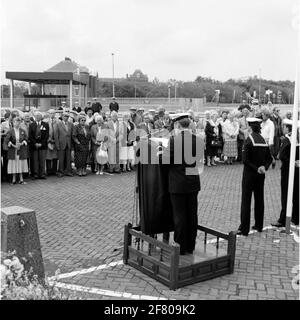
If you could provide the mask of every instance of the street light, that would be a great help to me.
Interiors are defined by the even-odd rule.
[[[171,97],[169,96],[171,96],[170,92],[171,86],[169,83],[168,88],[168,101],[170,105],[170,101]]]
[[[115,97],[115,92],[114,77],[114,53],[112,53],[112,73],[113,83],[112,81],[113,85],[113,97]]]

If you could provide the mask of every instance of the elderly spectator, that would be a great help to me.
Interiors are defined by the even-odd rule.
[[[87,114],[88,109],[91,109],[91,101],[87,101],[86,107],[84,109],[84,113]]]
[[[164,128],[164,123],[165,125],[164,121],[165,111],[161,109],[161,110],[158,111],[158,118],[154,123],[154,127],[155,129],[159,129],[160,130]]]
[[[241,162],[242,160],[242,148],[244,143],[248,137],[250,130],[249,123],[248,125],[247,119],[249,116],[249,111],[247,108],[243,108],[241,112],[241,116],[238,121],[239,121],[239,132],[237,141],[238,145],[238,154],[237,161]]]
[[[143,120],[137,127],[137,137],[144,137],[150,134],[153,129],[153,125],[150,121],[149,115],[150,114],[146,113],[143,118]]]
[[[1,167],[1,175],[2,181],[7,180],[8,180],[7,167],[8,162],[7,153],[7,148],[5,148],[3,144],[4,142],[4,140],[8,132],[11,130],[12,126],[10,121],[11,117],[11,113],[10,112],[6,112],[4,115],[4,120],[1,124],[1,154],[2,158]]]
[[[273,154],[272,154],[275,159],[278,159],[278,154],[279,152],[281,139],[283,135],[282,126],[282,120],[280,116],[280,110],[278,107],[274,107],[273,109],[273,113],[270,118],[271,122],[272,120],[274,124],[274,143]]]
[[[34,179],[40,178],[41,179],[46,179],[46,169],[45,164],[47,149],[49,134],[49,126],[47,122],[43,121],[43,117],[41,113],[37,112],[35,116],[36,120],[29,125],[29,140],[30,152],[33,156],[34,175],[33,176]]]
[[[251,109],[249,105],[246,101],[247,100],[242,100],[242,104],[238,107],[238,111],[242,111],[245,107],[249,112]]]
[[[216,132],[217,134],[215,148],[216,146],[217,151],[216,151],[218,159],[219,161],[221,158],[221,157],[223,150],[223,144],[224,144],[222,131],[222,127],[220,123],[218,122],[218,118],[219,116],[217,111],[213,110],[211,114],[213,122],[216,124]]]
[[[55,125],[57,121],[55,118],[55,110],[51,109],[48,112],[50,116],[48,123],[49,125],[49,134],[47,150],[46,157],[46,162],[47,174],[50,175],[56,175],[57,172],[58,158],[57,150],[55,144],[55,140],[54,135]]]
[[[237,138],[239,131],[239,124],[235,117],[235,113],[233,112],[228,113],[228,118],[225,122],[223,127],[224,131],[223,130],[224,138],[224,150],[223,148],[224,159],[226,156],[227,160],[227,163],[231,165],[233,164],[233,160],[237,157],[238,154],[237,149]]]
[[[267,144],[272,148],[274,144],[274,138],[275,128],[274,124],[271,120],[270,118],[271,114],[269,109],[266,107],[262,109],[261,114],[262,120],[263,120],[261,124],[261,134],[264,138]]]
[[[119,152],[120,148],[120,142],[123,138],[124,130],[123,131],[123,126],[118,119],[118,114],[116,111],[112,111],[111,114],[111,120],[108,121],[107,125],[109,130],[111,130],[111,134],[112,138],[111,143],[109,143],[108,148],[109,173],[120,173],[120,156]]]
[[[292,120],[292,113],[293,112],[289,111],[287,112],[286,113],[285,118],[291,120]]]
[[[96,169],[96,174],[99,175],[102,171],[103,173],[103,165],[99,164],[97,161],[96,153],[99,148],[104,141],[105,139],[105,142],[108,142],[108,131],[107,127],[104,122],[103,117],[99,115],[95,117],[96,124],[94,124],[91,128],[91,147],[93,154],[94,165]]]
[[[75,101],[75,104],[73,108],[71,109],[74,111],[78,113],[80,113],[82,110],[80,106],[78,101]]]
[[[86,125],[90,125],[91,121],[92,123],[94,119],[92,108],[88,108],[86,114],[87,115],[86,118]]]
[[[217,149],[214,145],[214,140],[215,142],[218,136],[218,129],[216,124],[213,120],[210,111],[205,111],[205,117],[206,121],[205,126],[206,146],[206,163],[209,168],[212,164],[214,166],[216,165],[214,160],[216,155],[217,155]]]
[[[59,167],[58,177],[62,177],[64,175],[73,176],[72,172],[71,163],[72,136],[73,124],[68,121],[69,115],[65,111],[62,116],[62,121],[56,122],[54,126],[54,133],[55,145],[58,153]]]
[[[26,184],[23,179],[23,173],[28,172],[27,153],[27,135],[25,130],[20,127],[21,121],[20,117],[15,117],[13,121],[13,128],[10,129],[4,139],[4,147],[7,151],[8,162],[7,169],[8,174],[12,174],[12,184],[16,184],[16,175],[19,174],[19,184]]]
[[[90,130],[88,125],[86,125],[86,118],[84,115],[80,114],[78,118],[78,124],[74,126],[74,129],[72,133],[72,137],[75,144],[74,147],[75,154],[74,155],[74,160],[77,171],[78,176],[86,176],[86,166],[89,153],[89,148],[91,137],[91,135]]]
[[[119,111],[119,105],[116,101],[115,96],[114,98],[113,96],[112,101],[109,105],[109,108],[110,112],[114,111],[118,113]]]
[[[92,110],[93,114],[98,113],[100,113],[102,110],[102,106],[100,102],[98,102],[96,96],[94,99],[93,97]]]
[[[144,108],[138,108],[137,112],[136,110],[136,115],[134,123],[136,126],[140,126],[138,125],[143,122]]]
[[[263,120],[261,124],[261,134],[269,146],[273,160],[272,163],[272,168],[274,168],[276,164],[275,158],[273,157],[274,151],[274,144],[275,128],[274,123],[270,120],[271,114],[270,109],[267,107],[263,108],[262,107],[261,114],[262,120]]]
[[[123,138],[121,142],[120,155],[120,164],[122,164],[122,172],[131,171],[133,168],[135,158],[134,153],[134,143],[136,140],[136,133],[135,126],[128,113],[123,114]]]
[[[135,123],[137,116],[137,108],[135,107],[130,107],[129,110],[130,114],[130,118],[133,123]]]

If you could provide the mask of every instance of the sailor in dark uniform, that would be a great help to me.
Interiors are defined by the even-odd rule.
[[[292,127],[293,121],[288,119],[283,119],[283,125],[284,137],[282,140],[279,152],[279,158],[282,164],[281,169],[281,209],[280,216],[277,222],[273,223],[272,222],[272,226],[279,227],[284,227],[286,223],[286,215],[288,192],[289,175],[290,157],[291,143]],[[292,217],[291,222],[296,225],[299,225],[299,142],[296,147],[295,169],[294,178],[293,198],[292,203],[293,203],[292,210]]]
[[[198,165],[204,152],[204,140],[192,133],[190,126],[191,122],[188,118],[188,114],[180,114],[173,119],[176,133],[170,137],[168,147],[163,151],[162,158],[162,165],[168,165],[168,189],[173,210],[174,232],[174,241],[180,245],[180,255],[192,254],[195,248],[198,222],[198,193],[200,190],[200,181]]]
[[[252,192],[254,194],[254,209],[255,223],[252,229],[262,233],[264,217],[264,188],[265,174],[272,162],[272,158],[269,147],[260,133],[260,124],[262,120],[257,118],[246,118],[252,131],[246,140],[243,146],[242,157],[244,165],[242,184],[241,220],[240,226],[237,233],[246,236],[248,235],[250,227],[250,217]]]

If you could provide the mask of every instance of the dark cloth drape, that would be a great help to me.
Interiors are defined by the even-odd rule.
[[[155,158],[157,151],[157,144],[146,139],[140,142],[140,148],[141,154],[139,154],[140,160],[141,160],[138,165],[137,176],[137,182],[139,194],[139,199],[140,221],[141,231],[146,234],[155,234],[173,231],[174,229],[172,206],[168,189],[168,167],[162,165],[157,162],[157,164],[151,164],[150,159]],[[145,150],[148,149],[148,153],[145,157]]]

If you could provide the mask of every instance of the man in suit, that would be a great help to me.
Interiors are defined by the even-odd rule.
[[[68,113],[64,112],[62,117],[62,121],[57,122],[54,127],[54,135],[55,145],[58,152],[59,168],[58,177],[62,177],[64,175],[73,176],[72,172],[71,163],[71,155],[73,123],[68,120],[69,116]]]
[[[111,143],[110,143],[108,148],[109,168],[109,173],[120,173],[120,161],[119,156],[120,146],[120,142],[123,138],[124,133],[124,129],[123,125],[118,119],[118,114],[116,111],[112,111],[111,114],[111,120],[108,121],[107,126],[111,133],[112,139]]]
[[[48,122],[42,121],[43,117],[41,113],[37,112],[35,116],[36,120],[29,125],[29,141],[30,151],[33,156],[32,160],[33,160],[34,173],[33,178],[35,179],[39,178],[42,179],[46,179],[46,171],[45,164],[47,148],[49,135],[49,127]]]
[[[258,118],[247,118],[247,121],[251,129],[251,133],[246,140],[243,147],[242,155],[244,166],[242,182],[241,220],[241,223],[238,230],[238,234],[248,236],[250,227],[251,209],[251,203],[252,193],[254,193],[254,209],[255,223],[252,228],[252,229],[262,233],[264,217],[264,188],[265,174],[272,162],[272,156],[268,145],[263,137],[260,133],[262,120]]]
[[[163,164],[169,165],[168,180],[168,189],[172,205],[174,226],[174,241],[180,245],[180,255],[192,254],[195,248],[198,222],[198,193],[200,190],[200,181],[198,165],[203,157],[204,145],[204,141],[192,133],[190,128],[191,122],[187,114],[179,116],[176,120],[174,125],[176,133],[170,137],[168,147],[164,150],[161,159]]]
[[[279,227],[284,227],[286,223],[286,214],[288,193],[289,173],[290,160],[291,142],[292,129],[293,121],[289,119],[283,119],[283,132],[285,135],[282,141],[279,152],[279,158],[282,164],[281,169],[281,210],[279,219],[274,223],[272,223],[272,226]],[[295,224],[295,225],[299,225],[299,143],[296,147],[296,159],[295,163],[294,184],[293,192],[292,209],[292,217],[291,222]]]
[[[119,112],[119,105],[116,101],[114,96],[112,99],[112,101],[109,105],[109,108],[110,112],[114,111]]]
[[[55,110],[51,109],[47,112],[49,113],[49,118],[48,122],[49,126],[49,134],[47,151],[46,158],[46,162],[47,174],[50,175],[56,175],[57,169],[58,159],[54,136],[54,130],[56,122],[57,122],[55,118]]]

